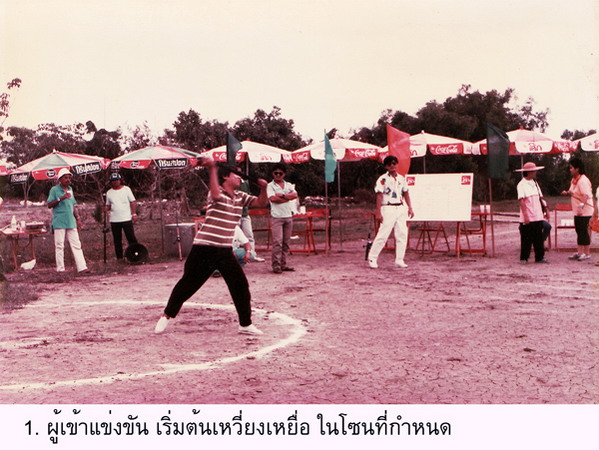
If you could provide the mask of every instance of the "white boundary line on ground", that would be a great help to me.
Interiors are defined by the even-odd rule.
[[[73,380],[65,380],[53,382],[46,382],[0,385],[0,391],[12,391],[24,389],[51,389],[59,387],[70,387],[140,379],[150,376],[167,375],[182,372],[206,370],[213,369],[248,358],[261,358],[274,351],[298,342],[307,332],[306,328],[300,321],[282,313],[269,312],[268,317],[277,320],[282,324],[291,326],[292,330],[289,336],[263,348],[239,355],[196,364],[164,364],[162,370],[140,373],[112,375]],[[77,305],[134,304],[138,306],[160,304],[164,302],[144,302],[126,300],[124,301],[78,302]],[[186,306],[209,308],[225,310],[234,310],[233,305],[210,304],[200,304],[189,302]],[[264,310],[253,308],[253,312],[262,315],[267,314]],[[47,307],[52,306],[36,304],[27,307]]]

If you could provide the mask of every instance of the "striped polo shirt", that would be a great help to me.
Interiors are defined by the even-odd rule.
[[[233,198],[220,186],[221,197],[218,201],[214,201],[209,194],[205,221],[194,238],[194,245],[205,245],[219,247],[232,247],[235,226],[239,223],[243,208],[249,205],[256,197],[241,191],[235,191]]]

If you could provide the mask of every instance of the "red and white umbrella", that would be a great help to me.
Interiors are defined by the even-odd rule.
[[[197,165],[200,154],[185,149],[169,146],[158,145],[154,146],[150,146],[129,152],[112,160],[111,164],[113,168],[140,169],[145,169],[149,167],[153,164],[160,169],[182,169],[186,167],[192,167]]]
[[[506,133],[510,141],[509,154],[512,155],[534,154],[553,153],[565,153],[571,151],[573,145],[567,141],[557,141],[541,133],[521,128]],[[487,154],[487,140],[484,139],[473,144],[476,148],[473,153]]]
[[[241,142],[242,148],[236,153],[236,161],[241,162],[247,159],[252,163],[277,163],[281,162],[292,163],[292,152],[268,145],[254,142],[247,140]],[[201,153],[201,156],[210,158],[219,162],[227,162],[227,146],[223,145]]]
[[[340,138],[334,138],[329,140],[337,161],[339,162],[352,161],[358,161],[364,159],[379,159],[379,155],[383,150],[375,145],[348,139]],[[310,159],[321,160],[325,160],[325,145],[324,140],[317,143],[312,144],[292,152],[293,162],[300,163],[309,161]]]
[[[427,149],[431,154],[438,155],[472,154],[474,145],[470,142],[454,138],[423,132],[410,136],[410,150],[412,158],[426,156]],[[383,155],[387,153],[389,147],[385,146],[383,149]]]
[[[9,171],[9,179],[11,183],[26,183],[30,175],[36,180],[45,180],[54,179],[62,168],[73,171],[76,175],[85,175],[99,172],[107,168],[110,162],[108,159],[98,156],[61,152],[54,150],[53,152],[29,162],[19,167]]]
[[[580,144],[580,148],[585,151],[599,151],[599,133],[595,133],[580,139],[573,141],[575,150]]]

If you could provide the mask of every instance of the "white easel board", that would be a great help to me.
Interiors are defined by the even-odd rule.
[[[453,173],[449,174],[409,174],[405,177],[409,189],[409,193],[414,213],[413,221],[469,221],[471,217],[471,212],[473,181],[473,173]]]

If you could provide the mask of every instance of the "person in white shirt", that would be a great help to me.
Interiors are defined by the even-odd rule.
[[[248,263],[256,260],[255,252],[251,248],[251,243],[239,225],[235,227],[235,228],[232,246],[234,252],[239,262],[242,267]]]
[[[106,195],[106,204],[104,210],[110,213],[110,223],[113,236],[115,251],[117,260],[123,260],[122,232],[124,232],[129,246],[138,242],[135,236],[134,229],[134,224],[138,219],[136,212],[136,200],[130,188],[122,184],[122,179],[119,173],[114,172],[109,177],[111,188]]]
[[[538,166],[533,162],[526,162],[522,168],[514,172],[523,172],[523,177],[517,186],[517,191],[520,210],[520,223],[519,228],[521,239],[520,264],[527,264],[531,251],[531,247],[534,247],[535,259],[535,263],[547,263],[544,254],[543,224],[544,218],[541,201],[542,193],[536,179],[537,172],[543,169],[543,166]]]
[[[396,171],[398,160],[395,156],[388,156],[382,161],[387,172],[379,177],[375,185],[376,201],[376,219],[381,222],[378,231],[368,255],[368,266],[374,269],[378,268],[378,257],[384,247],[392,230],[396,241],[395,247],[396,249],[395,266],[402,268],[408,267],[404,260],[407,243],[407,219],[414,217],[408,188],[404,177]]]
[[[287,258],[292,231],[292,216],[298,195],[293,184],[284,180],[286,169],[285,165],[281,164],[276,164],[272,172],[273,180],[267,185],[267,195],[270,202],[271,210],[271,231],[273,240],[273,244],[271,258],[272,269],[274,273],[279,274],[285,271],[295,271],[292,267],[287,266]]]

